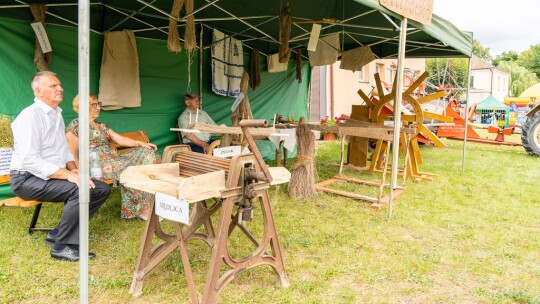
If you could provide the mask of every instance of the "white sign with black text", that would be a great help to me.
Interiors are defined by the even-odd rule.
[[[10,166],[13,150],[12,148],[0,148],[0,175],[8,175],[10,171]]]
[[[234,112],[238,106],[245,96],[241,91],[238,96],[236,98],[231,108],[231,111]]]
[[[157,215],[169,220],[180,223],[189,224],[189,204],[187,200],[181,199],[177,199],[176,197],[157,192],[156,191],[155,198],[155,211]]]
[[[47,33],[42,23],[40,22],[34,22],[36,23],[31,23],[31,27],[32,27],[34,31],[43,53],[45,53],[52,52],[52,48],[50,43],[48,37]]]
[[[241,146],[228,146],[230,147],[215,148],[213,151],[213,156],[222,158],[233,157],[241,154]]]
[[[238,155],[251,153],[248,147],[246,146],[242,152],[241,147],[242,146],[228,146],[230,147],[215,148],[213,151],[213,156],[223,158],[233,157]]]

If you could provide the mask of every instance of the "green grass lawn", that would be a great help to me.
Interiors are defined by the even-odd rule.
[[[286,290],[278,286],[276,277],[269,267],[259,267],[244,273],[227,286],[220,296],[219,303],[540,303],[540,158],[527,156],[523,148],[467,143],[465,172],[462,173],[463,142],[445,140],[447,148],[421,147],[424,162],[420,171],[436,174],[433,181],[406,181],[406,191],[394,201],[393,217],[389,219],[387,207],[377,210],[369,207],[369,203],[321,193],[314,199],[300,201],[289,198],[285,186],[273,187],[269,191],[290,285]],[[176,251],[146,277],[142,296],[133,300],[129,292],[145,221],[120,219],[120,192],[116,188],[109,200],[90,223],[90,249],[98,255],[89,265],[89,303],[189,303],[188,291],[179,255]],[[28,236],[27,229],[33,209],[0,207],[0,303],[78,303],[79,263],[57,262],[49,257],[49,248],[43,242],[45,234],[38,232]],[[338,174],[339,163],[339,142],[318,143],[317,164],[320,181]],[[200,292],[206,278],[210,249],[200,241],[189,242],[190,261]],[[61,204],[44,204],[39,225],[55,226],[61,211]],[[230,243],[241,247],[232,250],[238,253],[249,246],[235,236]],[[346,169],[344,174],[367,179],[374,179],[368,174]],[[361,191],[348,186],[347,191]],[[258,227],[256,221],[247,225]]]

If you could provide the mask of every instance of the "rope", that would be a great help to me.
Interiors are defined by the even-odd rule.
[[[186,92],[192,92],[191,87],[191,67],[194,60],[193,58],[194,58],[196,54],[197,53],[193,50],[186,49],[187,56],[188,78],[186,89]]]
[[[313,161],[314,157],[313,156],[303,155],[297,155],[297,159],[296,161],[297,163],[302,162]]]

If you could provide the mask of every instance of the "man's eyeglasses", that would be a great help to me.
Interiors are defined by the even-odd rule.
[[[96,103],[90,103],[90,107],[95,108],[97,108],[99,105],[100,109],[102,106],[102,102],[98,102]]]

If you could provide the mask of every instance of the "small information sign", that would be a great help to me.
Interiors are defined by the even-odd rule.
[[[236,98],[231,108],[231,111],[234,112],[238,106],[245,96],[241,91],[238,96]]]
[[[41,47],[43,53],[45,53],[52,52],[52,48],[48,38],[47,34],[43,25],[41,22],[34,22],[36,23],[31,23],[31,26],[33,29]]]
[[[12,148],[0,148],[0,176],[9,174],[10,165],[12,156],[13,150]]]
[[[177,199],[176,197],[157,192],[156,191],[155,198],[155,209],[157,215],[169,220],[180,223],[189,224],[189,204],[187,200],[181,199]]]
[[[213,151],[213,156],[222,158],[233,157],[241,154],[241,146],[228,146],[230,147],[215,148]]]

